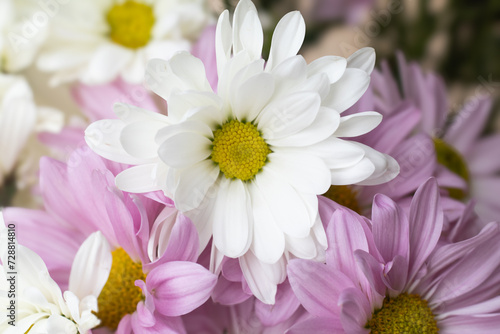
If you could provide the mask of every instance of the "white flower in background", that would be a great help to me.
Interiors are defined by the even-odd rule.
[[[49,15],[38,5],[36,1],[28,0],[0,0],[0,72],[17,72],[29,66],[33,61],[39,49],[46,37],[48,29]]]
[[[212,269],[216,270],[223,255],[239,259],[245,277],[253,293],[266,303],[273,303],[277,285],[286,278],[285,264],[289,256],[322,260],[327,240],[318,213],[318,195],[327,191],[330,185],[359,184],[368,185],[386,182],[397,175],[399,167],[395,160],[364,145],[338,138],[357,136],[370,131],[380,123],[381,117],[378,113],[368,112],[342,117],[341,113],[355,103],[368,87],[375,58],[373,49],[362,49],[348,59],[331,56],[323,57],[307,65],[303,57],[297,55],[305,35],[305,24],[299,12],[292,12],[283,17],[275,29],[268,63],[261,58],[263,34],[257,12],[252,2],[241,0],[236,8],[232,28],[227,10],[219,18],[216,36],[217,67],[219,78],[217,94],[210,87],[201,61],[186,52],[178,53],[168,61],[154,60],[149,63],[146,82],[153,91],[168,101],[169,115],[165,116],[132,106],[117,104],[115,110],[120,119],[99,121],[90,125],[86,132],[87,143],[99,154],[112,160],[137,165],[119,174],[116,181],[118,187],[129,192],[163,191],[174,199],[177,208],[188,215],[198,228],[202,249],[213,235]]]
[[[9,281],[12,276],[8,267],[7,245],[6,240],[7,232],[4,228],[2,235],[1,249],[3,250],[2,259],[3,266],[0,270],[0,303],[3,310],[7,310],[12,300],[8,296],[9,289],[16,292],[16,311],[15,326],[10,325],[11,317],[4,317],[0,321],[0,332],[4,334],[23,334],[27,333],[48,334],[57,333],[78,334],[85,334],[101,323],[93,312],[97,312],[97,299],[96,294],[80,294],[89,290],[85,287],[92,282],[85,282],[81,279],[70,281],[69,290],[63,294],[55,281],[51,278],[44,262],[36,253],[21,245],[17,245],[17,249],[15,261],[17,275],[15,276],[15,280]],[[17,284],[16,289],[11,289],[11,282]],[[0,211],[0,221],[3,227],[3,221]]]
[[[143,78],[147,60],[154,58],[167,59],[178,50],[189,50],[192,41],[196,40],[202,30],[210,21],[211,17],[207,7],[207,2],[203,0],[88,0],[86,1],[71,1],[61,6],[59,13],[54,17],[51,31],[45,48],[38,61],[39,68],[45,71],[55,72],[51,83],[56,84],[66,81],[79,80],[86,84],[101,84],[109,82],[120,76],[129,83],[140,83]]]
[[[20,157],[30,136],[35,132],[43,132],[41,131],[55,132],[59,131],[62,127],[64,119],[62,113],[51,108],[41,107],[37,107],[34,102],[32,92],[28,84],[24,78],[20,76],[6,75],[0,74],[0,188],[3,183],[5,177],[9,175],[20,161]],[[26,160],[32,160],[28,157],[22,157]]]

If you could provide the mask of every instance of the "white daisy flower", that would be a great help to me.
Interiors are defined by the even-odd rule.
[[[49,16],[35,1],[29,0],[0,0],[0,72],[17,72],[29,66],[33,61],[40,47],[45,40],[48,28]]]
[[[217,68],[219,77],[217,94],[210,89],[202,62],[186,52],[179,53],[168,61],[154,60],[149,63],[146,82],[153,91],[168,101],[168,116],[121,104],[114,106],[119,119],[99,121],[90,125],[86,132],[87,143],[99,154],[109,159],[137,165],[117,175],[117,187],[130,192],[163,191],[173,198],[178,209],[187,214],[198,228],[202,248],[213,235],[212,268],[216,269],[223,255],[238,258],[247,282],[255,295],[266,303],[273,303],[277,285],[286,278],[285,264],[289,256],[311,259],[323,259],[326,238],[318,213],[318,195],[327,191],[330,185],[359,184],[369,185],[388,181],[397,175],[399,167],[395,160],[364,145],[338,138],[357,136],[370,131],[380,123],[381,117],[378,113],[368,112],[342,117],[341,113],[355,103],[368,87],[375,57],[373,49],[362,49],[348,59],[331,56],[321,58],[308,65],[302,56],[297,55],[305,36],[305,24],[299,12],[291,12],[281,19],[274,32],[270,54],[267,64],[261,57],[263,38],[262,28],[255,7],[250,0],[243,0],[237,5],[231,27],[227,10],[219,17],[216,35]]]
[[[34,102],[32,91],[25,79],[21,76],[17,76],[0,74],[0,184],[1,187],[5,179],[13,170],[19,162],[21,154],[26,145],[27,141],[34,132],[41,131],[57,132],[62,128],[64,120],[63,114],[59,111],[50,108],[42,107],[37,107]],[[30,160],[28,156],[24,158]]]
[[[187,50],[209,21],[211,17],[205,0],[90,0],[88,1],[71,1],[61,6],[59,13],[53,19],[51,31],[44,50],[38,60],[38,67],[44,71],[55,72],[51,83],[56,84],[77,79],[86,84],[104,84],[120,76],[129,83],[138,83],[142,81],[147,61],[153,58],[167,59],[174,53],[180,50]]]
[[[0,270],[0,303],[3,310],[9,310],[8,306],[12,308],[10,301],[14,301],[15,312],[12,312],[12,317],[3,317],[0,323],[0,331],[5,334],[16,334],[31,333],[48,334],[52,333],[83,334],[89,333],[89,330],[99,325],[100,321],[94,314],[97,310],[97,299],[96,294],[82,294],[87,291],[86,285],[90,282],[85,282],[81,279],[70,281],[69,291],[62,293],[57,283],[51,278],[44,262],[36,253],[21,245],[16,244],[17,248],[15,259],[16,273],[14,276],[8,266],[8,259],[6,239],[7,235],[6,228],[2,232],[2,260],[3,265]],[[0,211],[0,224],[4,226],[3,219]]]

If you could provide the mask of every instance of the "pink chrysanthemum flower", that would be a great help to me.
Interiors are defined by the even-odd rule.
[[[398,60],[401,84],[401,91],[387,64],[382,62],[381,69],[373,72],[373,84],[375,109],[384,115],[385,119],[398,118],[398,108],[393,107],[408,104],[417,108],[418,115],[399,123],[405,128],[413,124],[412,131],[418,136],[425,134],[432,138],[439,164],[433,174],[438,177],[440,186],[446,188],[452,197],[459,199],[473,198],[476,202],[476,211],[482,220],[489,221],[498,219],[500,212],[500,201],[496,200],[500,182],[498,175],[500,168],[500,155],[491,153],[497,151],[500,144],[500,135],[481,136],[484,130],[492,109],[492,99],[483,95],[477,95],[468,100],[460,111],[454,115],[450,116],[445,84],[440,77],[432,73],[424,73],[419,65],[415,63],[407,63],[403,56],[400,52]],[[421,148],[414,148],[413,152]]]
[[[114,176],[127,166],[108,162],[83,147],[71,154],[68,164],[47,158],[41,159],[40,178],[45,210],[32,210],[17,208],[8,208],[3,211],[6,223],[17,222],[19,242],[35,250],[44,260],[54,280],[65,288],[68,282],[83,281],[86,294],[98,296],[98,315],[102,326],[121,333],[181,333],[185,330],[179,316],[193,310],[208,299],[216,283],[216,276],[195,262],[199,252],[199,241],[195,227],[188,218],[178,212],[167,198],[157,194],[148,194],[165,203],[160,203],[144,196],[127,194],[118,190],[114,185]]]
[[[436,179],[430,179],[418,189],[411,204],[409,218],[404,214],[403,210],[388,197],[381,195],[375,196],[371,222],[349,210],[343,209],[336,210],[332,216],[327,231],[329,247],[325,264],[298,259],[290,261],[288,269],[290,283],[299,300],[312,316],[291,328],[287,333],[370,333],[399,333],[403,332],[422,333],[497,333],[500,323],[498,300],[500,289],[498,282],[500,269],[500,224],[490,223],[476,236],[467,240],[442,246],[437,246],[442,230],[443,216]]]

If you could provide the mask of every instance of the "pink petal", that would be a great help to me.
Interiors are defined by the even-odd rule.
[[[168,316],[177,316],[185,314],[191,311],[202,304],[209,298],[211,293],[217,282],[217,277],[197,263],[175,261],[166,263],[153,269],[147,276],[146,283],[148,289],[154,297],[156,310],[161,314]]]
[[[360,141],[376,149],[381,152],[392,155],[393,150],[401,143],[402,143],[419,122],[421,116],[419,110],[409,103],[406,103],[399,106],[397,111],[395,114],[385,118],[380,125],[369,133],[360,137]]]
[[[132,316],[128,314],[127,313],[120,321],[118,327],[116,331],[116,334],[133,334],[132,326],[131,322],[132,320]]]
[[[443,212],[440,203],[439,189],[435,178],[431,178],[421,186],[420,186],[413,198],[410,209],[409,221],[410,227],[410,247],[409,270],[409,282],[413,279],[422,265],[436,245],[441,233],[443,224]]]
[[[253,295],[248,294],[243,291],[241,282],[232,282],[228,280],[221,276],[219,278],[212,294],[212,298],[214,302],[219,303],[223,305],[231,305],[238,304],[245,301]]]
[[[292,326],[285,334],[309,334],[313,333],[318,334],[344,334],[345,332],[337,315],[337,318],[327,317],[318,317],[310,318],[306,320],[299,322]]]
[[[151,270],[156,267],[164,263],[172,261],[187,261],[194,262],[197,260],[199,252],[199,243],[197,231],[191,220],[182,214],[179,213],[171,232],[167,242],[168,242],[167,246],[163,254],[159,254],[160,258],[156,261],[145,267],[147,270]]]
[[[81,209],[80,203],[81,199],[75,191],[69,185],[66,165],[60,162],[43,156],[40,160],[40,189],[43,197],[46,210],[57,218],[61,224],[69,225],[69,221],[84,234],[87,235],[96,230],[93,224],[88,218],[88,213]]]
[[[390,293],[391,296],[395,296],[399,294],[403,289],[407,283],[408,267],[408,258],[400,255],[396,255],[393,260],[386,265],[382,273],[381,278],[385,285],[391,290]]]
[[[450,318],[439,321],[440,330],[440,334],[470,333],[493,334],[497,334],[500,327],[500,315],[496,315],[492,316],[486,317],[462,316],[450,317]]]
[[[160,333],[165,334],[185,334],[186,332],[184,326],[180,317],[166,317],[155,314],[155,325],[148,327],[143,326],[139,318],[141,315],[137,312],[132,315],[131,322],[133,333],[150,334],[156,334]]]
[[[474,238],[475,243],[468,246],[473,246],[471,250],[456,262],[455,262],[451,268],[441,275],[441,281],[432,298],[432,303],[442,303],[473,290],[483,284],[500,265],[500,243],[498,242],[500,235],[500,225],[493,223],[496,226],[490,226],[487,240],[480,240],[483,238]],[[467,240],[461,243],[467,244]],[[454,255],[447,253],[451,257]]]
[[[243,273],[240,266],[238,259],[227,258],[225,262],[223,263],[222,268],[222,275],[227,279],[234,282],[241,282],[243,279]]]
[[[6,224],[15,223],[17,231],[17,240],[19,244],[26,245],[43,259],[49,271],[52,278],[60,285],[62,290],[66,289],[68,285],[69,274],[73,260],[81,244],[85,240],[86,236],[73,228],[65,225],[59,224],[54,217],[43,211],[12,207],[3,209],[3,215]],[[43,238],[39,237],[43,234]]]
[[[315,316],[324,317],[333,317],[340,312],[338,305],[339,295],[346,289],[354,286],[352,281],[341,272],[335,270],[331,267],[324,264],[308,260],[294,259],[289,262],[288,267],[288,276],[290,284],[295,294],[301,303],[309,312]]]
[[[444,138],[446,142],[450,143],[463,154],[467,153],[471,149],[474,142],[481,134],[484,128],[491,111],[492,99],[484,97],[484,98],[475,100],[471,103],[467,104],[463,110],[461,110],[448,130]]]
[[[493,154],[493,152],[497,152],[500,145],[500,135],[493,135],[486,138],[480,140],[475,143],[474,148],[467,157],[468,166],[471,173],[475,175],[479,174],[484,175],[489,175],[494,173],[500,170],[500,154]]]
[[[370,285],[378,294],[382,295],[386,294],[387,287],[385,283],[382,279],[384,267],[384,265],[378,261],[370,254],[362,250],[356,250],[354,253],[357,262],[364,274]]]
[[[327,228],[328,246],[326,253],[326,260],[328,265],[337,270],[339,270],[354,282],[359,282],[361,271],[355,262],[354,251],[360,249],[368,252],[369,248],[367,238],[364,230],[362,226],[364,223],[359,215],[349,210],[343,209],[339,209],[334,212],[331,222]]]
[[[375,243],[386,263],[393,260],[396,255],[400,255],[405,257],[408,255],[409,239],[409,226],[408,219],[402,209],[388,197],[378,193],[373,200],[372,215],[372,229]]]
[[[279,285],[276,296],[276,300],[274,305],[268,305],[257,300],[255,304],[255,312],[262,323],[266,326],[273,326],[285,321],[292,316],[293,313],[297,310],[300,305],[299,301],[295,295],[288,281],[286,281]]]
[[[346,333],[361,334],[369,333],[370,331],[365,328],[366,322],[371,318],[372,308],[366,296],[359,290],[355,288],[349,288],[351,289],[344,290],[340,296],[338,301],[341,311],[340,319],[343,327]]]

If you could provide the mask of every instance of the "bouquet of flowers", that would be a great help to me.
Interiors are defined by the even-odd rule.
[[[198,0],[40,0],[0,0],[0,206],[0,297],[2,333],[104,333],[198,333],[217,334],[290,333],[497,333],[500,328],[500,261],[500,153],[500,134],[483,132],[493,118],[494,96],[488,89],[479,90],[457,110],[450,112],[453,101],[443,78],[406,58],[404,51],[392,51],[395,61],[375,59],[380,40],[370,35],[376,21],[381,38],[390,32],[388,21],[403,11],[392,2],[380,12],[373,12],[374,1],[253,2],[248,0],[220,3]],[[337,43],[347,56],[313,55],[319,48],[318,35],[332,28],[353,30],[353,43]],[[371,46],[359,45],[360,34],[373,40]],[[273,17],[290,6],[295,8],[277,20]],[[306,34],[306,22],[311,24],[313,34]],[[370,9],[375,19],[365,18]]]

